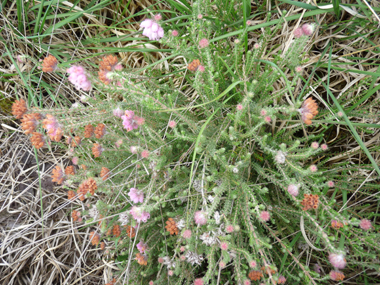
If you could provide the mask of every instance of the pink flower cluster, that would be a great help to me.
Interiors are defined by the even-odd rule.
[[[183,237],[187,239],[191,238],[191,233],[192,235],[191,230],[185,230],[183,233]]]
[[[298,28],[294,30],[294,34],[295,38],[300,38],[302,36],[311,36],[315,29],[315,25],[313,24],[304,24],[303,26]]]
[[[196,224],[200,225],[204,225],[206,224],[208,219],[207,217],[207,213],[203,211],[197,211],[194,216],[195,222]]]
[[[141,253],[146,253],[144,252],[148,249],[148,245],[141,240],[136,246],[137,248],[140,252]]]
[[[270,217],[270,213],[267,211],[262,211],[260,214],[260,218],[261,220],[266,222],[269,221]]]
[[[346,266],[346,259],[345,259],[343,254],[341,254],[331,253],[329,256],[329,260],[330,262],[335,268],[342,269]]]
[[[161,39],[164,35],[164,31],[163,28],[156,22],[158,21],[162,18],[160,14],[159,14],[155,16],[154,15],[154,19],[145,19],[140,25],[140,27],[144,28],[142,35],[143,33],[143,35],[148,37],[151,40],[157,40]]]
[[[66,70],[69,75],[68,80],[73,84],[74,84],[77,90],[83,89],[85,91],[89,91],[91,88],[91,83],[86,76],[84,68],[82,66],[78,66],[74,65],[75,66],[72,66]]]
[[[144,194],[141,190],[140,192],[137,188],[131,188],[128,194],[130,198],[134,203],[139,203],[137,202],[143,203],[144,198]]]
[[[125,112],[125,115],[121,116],[122,120],[123,118],[123,125],[124,127],[128,132],[138,128],[138,126],[143,125],[145,121],[144,118],[136,116],[133,111],[127,110]]]
[[[371,229],[372,225],[371,226],[371,221],[367,219],[364,219],[360,221],[360,228],[364,230],[368,230]]]
[[[288,189],[287,189],[290,195],[291,194],[292,196],[296,196],[294,197],[298,196],[299,192],[299,186],[294,184],[290,184],[288,187]]]
[[[142,207],[139,207],[133,206],[130,211],[130,213],[133,217],[138,223],[143,222],[145,223],[150,218],[150,214],[147,212],[143,211]]]

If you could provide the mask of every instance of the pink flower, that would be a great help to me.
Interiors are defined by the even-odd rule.
[[[201,72],[204,72],[205,71],[205,67],[203,65],[199,65],[197,70]]]
[[[173,276],[174,272],[171,270],[169,270],[168,273],[169,276]]]
[[[260,45],[256,43],[256,45],[255,43],[253,47],[255,48],[253,49],[259,49],[260,47]]]
[[[267,123],[271,122],[271,117],[270,116],[266,116],[264,119]]]
[[[301,73],[302,71],[302,67],[301,66],[297,66],[295,69],[295,70],[297,73]]]
[[[261,220],[266,222],[269,221],[270,217],[270,215],[268,211],[262,211],[260,214],[260,218]]]
[[[251,281],[249,279],[245,279],[243,282],[244,285],[251,285]]]
[[[205,38],[204,38],[200,40],[199,45],[201,48],[204,48],[208,46],[209,45],[209,41]]]
[[[180,257],[181,261],[185,261],[186,260],[186,256],[185,255],[181,255]]]
[[[253,23],[249,20],[247,20],[246,23],[247,26],[251,25]]]
[[[154,283],[151,279],[151,281],[149,281],[149,285],[154,285]]]
[[[320,273],[321,272],[321,268],[317,263],[315,264],[314,264],[313,268],[315,272]]]
[[[319,145],[318,142],[313,142],[311,145],[312,148],[314,149],[318,149]]]
[[[226,227],[226,231],[227,233],[231,233],[235,230],[234,229],[233,225],[227,225]]]
[[[161,265],[164,261],[165,260],[161,257],[160,258],[159,256],[158,261]]]
[[[294,37],[297,38],[299,38],[304,35],[302,28],[298,27],[300,28],[295,29],[293,33],[294,33]]]
[[[340,117],[344,116],[343,115],[343,112],[340,111],[336,114]]]
[[[130,198],[134,203],[139,203],[137,202],[143,203],[144,197],[144,193],[135,188],[131,188],[129,193],[128,194]]]
[[[194,216],[195,222],[196,224],[200,225],[204,225],[206,224],[208,219],[207,216],[206,212],[202,211],[197,211]]]
[[[329,274],[329,275],[331,279],[331,280],[338,281],[343,281],[345,276],[344,275],[342,272],[338,271],[331,271]]]
[[[315,29],[315,25],[311,24],[304,24],[302,27],[303,34],[307,36],[313,35],[311,34],[313,33]]]
[[[177,35],[178,37],[178,33],[179,34],[177,30],[173,30],[172,32],[172,36],[176,37]]]
[[[287,279],[283,276],[279,276],[277,283],[278,284],[285,284],[286,280]]]
[[[219,263],[219,267],[222,268],[223,268],[227,265],[226,264],[224,261],[220,261]]]
[[[360,228],[364,230],[368,230],[371,229],[372,225],[371,226],[371,221],[367,219],[362,219],[360,222]]]
[[[149,151],[147,150],[143,150],[141,154],[142,158],[148,158],[149,156]]]
[[[316,165],[311,165],[309,168],[312,173],[313,171],[313,173],[317,171],[318,169]]]
[[[133,217],[138,223],[143,222],[147,222],[147,218],[148,220],[150,218],[150,214],[147,212],[143,211],[142,207],[139,207],[133,206],[130,211],[130,213]]]
[[[133,154],[137,154],[138,148],[135,146],[131,146],[130,149],[131,153]]]
[[[287,187],[289,188],[287,189],[290,195],[291,194],[292,196],[296,196],[294,197],[298,196],[299,192],[299,188],[298,185],[291,184]]]
[[[227,242],[221,242],[220,244],[220,248],[223,250],[227,250],[229,246]]]
[[[332,181],[328,181],[327,183],[328,187],[332,188],[333,186],[334,188],[335,183]]]
[[[262,116],[266,116],[267,115],[267,111],[264,109],[263,108],[260,112],[261,117]]]
[[[148,248],[148,246],[145,242],[144,244],[143,241],[141,241],[136,245],[137,249],[141,252],[139,253],[145,253],[145,252]]]
[[[123,125],[124,127],[128,132],[138,128],[138,126],[144,124],[144,119],[135,115],[133,111],[127,110],[125,112],[125,115],[121,116],[122,120],[123,118]]]
[[[168,127],[169,126],[171,128],[175,128],[176,126],[176,122],[174,121],[169,121]]]
[[[183,246],[181,246],[180,249],[181,252],[184,252],[185,251],[185,247]]]
[[[144,28],[142,35],[143,33],[143,35],[148,37],[151,40],[157,40],[161,39],[164,35],[164,31],[163,28],[155,21],[159,21],[162,18],[160,14],[157,15],[153,18],[155,19],[145,19],[145,20],[141,22],[140,27]]]
[[[244,107],[240,104],[239,103],[236,107],[238,111],[241,111],[243,108]]]
[[[327,151],[328,147],[326,144],[322,144],[321,147],[321,149],[325,151],[326,149]]]
[[[124,110],[123,112],[118,106],[118,108],[113,110],[113,115],[121,118],[124,114]]]
[[[197,18],[200,19],[204,18],[203,17],[202,14],[198,14]]]
[[[250,262],[249,260],[249,265],[251,268],[255,268],[257,265],[256,261],[252,260]]]
[[[195,285],[204,285],[203,279],[199,278],[197,279],[195,279],[194,284]]]
[[[329,256],[329,260],[330,262],[335,268],[342,269],[346,266],[346,260],[343,255],[344,254],[339,254],[331,253]]]
[[[187,239],[191,238],[191,233],[192,235],[191,230],[185,230],[183,234],[183,237]]]
[[[77,157],[73,157],[72,162],[74,165],[78,165],[79,158]]]
[[[121,146],[123,141],[121,140],[123,139],[120,139],[115,142],[115,146],[118,148],[120,148],[120,146]]]
[[[89,91],[91,88],[91,82],[87,79],[84,68],[80,66],[74,66],[76,65],[72,66],[68,69],[66,70],[69,75],[68,80],[73,84],[74,84],[77,90],[83,89],[85,91]]]

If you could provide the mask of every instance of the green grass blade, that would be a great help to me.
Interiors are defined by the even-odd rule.
[[[334,11],[337,18],[338,20],[340,17],[340,0],[333,0],[332,2]]]

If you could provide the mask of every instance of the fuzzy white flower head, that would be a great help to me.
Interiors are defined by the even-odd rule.
[[[183,219],[179,220],[176,224],[178,229],[181,229],[185,227],[185,221],[186,220]]]
[[[155,19],[145,19],[145,20],[141,22],[140,27],[144,28],[142,35],[143,33],[143,35],[148,37],[151,40],[157,40],[161,39],[164,35],[164,31],[162,27],[157,23]]]
[[[128,224],[129,220],[129,216],[128,212],[122,212],[124,213],[120,213],[119,216],[119,220],[122,226],[124,226]]]
[[[214,216],[214,217],[216,224],[218,224],[219,225],[221,221],[221,217],[218,211],[215,211]]]
[[[90,217],[92,217],[95,221],[99,215],[99,211],[97,210],[96,205],[92,205],[92,207],[89,211],[89,213]]]
[[[285,162],[286,154],[282,151],[278,151],[275,157],[276,162],[280,164],[286,163]]]

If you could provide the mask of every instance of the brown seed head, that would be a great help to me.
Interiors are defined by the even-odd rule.
[[[75,192],[73,190],[69,190],[68,193],[68,199],[70,200],[75,198]]]
[[[335,229],[339,229],[343,227],[344,226],[343,223],[339,222],[340,221],[333,220],[331,223],[331,227]]]
[[[309,125],[313,124],[311,120],[318,114],[318,106],[316,102],[310,97],[304,101],[300,109],[299,110],[302,116],[302,120],[306,123],[305,124]]]
[[[34,131],[31,138],[31,142],[33,146],[37,149],[39,149],[45,145],[45,141],[44,137],[41,133],[35,132]]]
[[[64,180],[64,175],[63,171],[60,166],[57,165],[52,171],[52,182],[56,182],[58,184],[62,184]]]
[[[193,60],[190,64],[189,64],[187,68],[191,71],[195,72],[198,68],[200,65],[200,60],[198,59]]]
[[[99,123],[95,129],[95,137],[99,139],[103,137],[105,135],[106,131],[105,125],[101,123],[100,124]]]
[[[136,255],[136,259],[139,264],[145,266],[147,265],[147,256],[145,254],[137,253]]]
[[[128,236],[128,237],[132,238],[135,237],[136,233],[135,228],[131,227],[133,226],[128,225],[126,231],[126,232]]]
[[[175,221],[173,220],[175,219],[169,218],[167,222],[166,220],[166,225],[165,227],[167,231],[169,231],[172,236],[173,234],[178,235],[179,231]]]
[[[75,168],[72,164],[71,166],[67,166],[65,169],[65,174],[68,175],[75,175]]]
[[[95,234],[95,232],[90,232],[90,240],[93,246],[94,245],[98,245],[100,241],[100,236],[99,234]]]
[[[27,107],[25,100],[21,99],[15,101],[12,106],[12,113],[17,119],[21,119],[22,117],[27,111],[28,110]]]
[[[260,271],[252,270],[254,271],[251,271],[248,275],[248,276],[252,281],[256,281],[261,279],[263,276],[262,272]]]
[[[106,180],[110,177],[109,176],[110,170],[108,168],[104,167],[101,168],[100,176],[104,182]]]
[[[43,60],[42,67],[42,71],[45,72],[54,72],[57,68],[58,62],[57,60],[54,56],[50,55]]]
[[[81,138],[79,136],[75,136],[74,140],[71,141],[71,146],[74,147],[78,146],[81,142]]]
[[[100,144],[96,143],[94,143],[92,148],[92,152],[95,158],[100,156],[103,151],[102,146],[101,148]]]
[[[37,113],[32,113],[30,114],[26,114],[23,116],[21,120],[22,124],[21,123],[22,128],[25,132],[25,134],[30,134],[34,132],[35,131],[38,124],[38,120],[42,119],[41,115]]]
[[[319,196],[317,195],[308,194],[304,194],[304,198],[301,202],[301,206],[302,204],[304,206],[302,210],[306,211],[312,208],[316,209],[318,208],[319,200]]]
[[[113,234],[115,237],[119,237],[121,233],[121,230],[119,225],[114,225],[113,230],[112,229]]]
[[[73,221],[77,221],[78,219],[78,211],[74,210],[72,212],[72,216],[71,214]]]
[[[101,242],[100,247],[101,250],[104,250],[105,248],[105,243],[103,242]]]
[[[94,127],[90,124],[89,124],[85,126],[85,132],[84,134],[85,138],[89,138],[93,135],[94,131]]]

